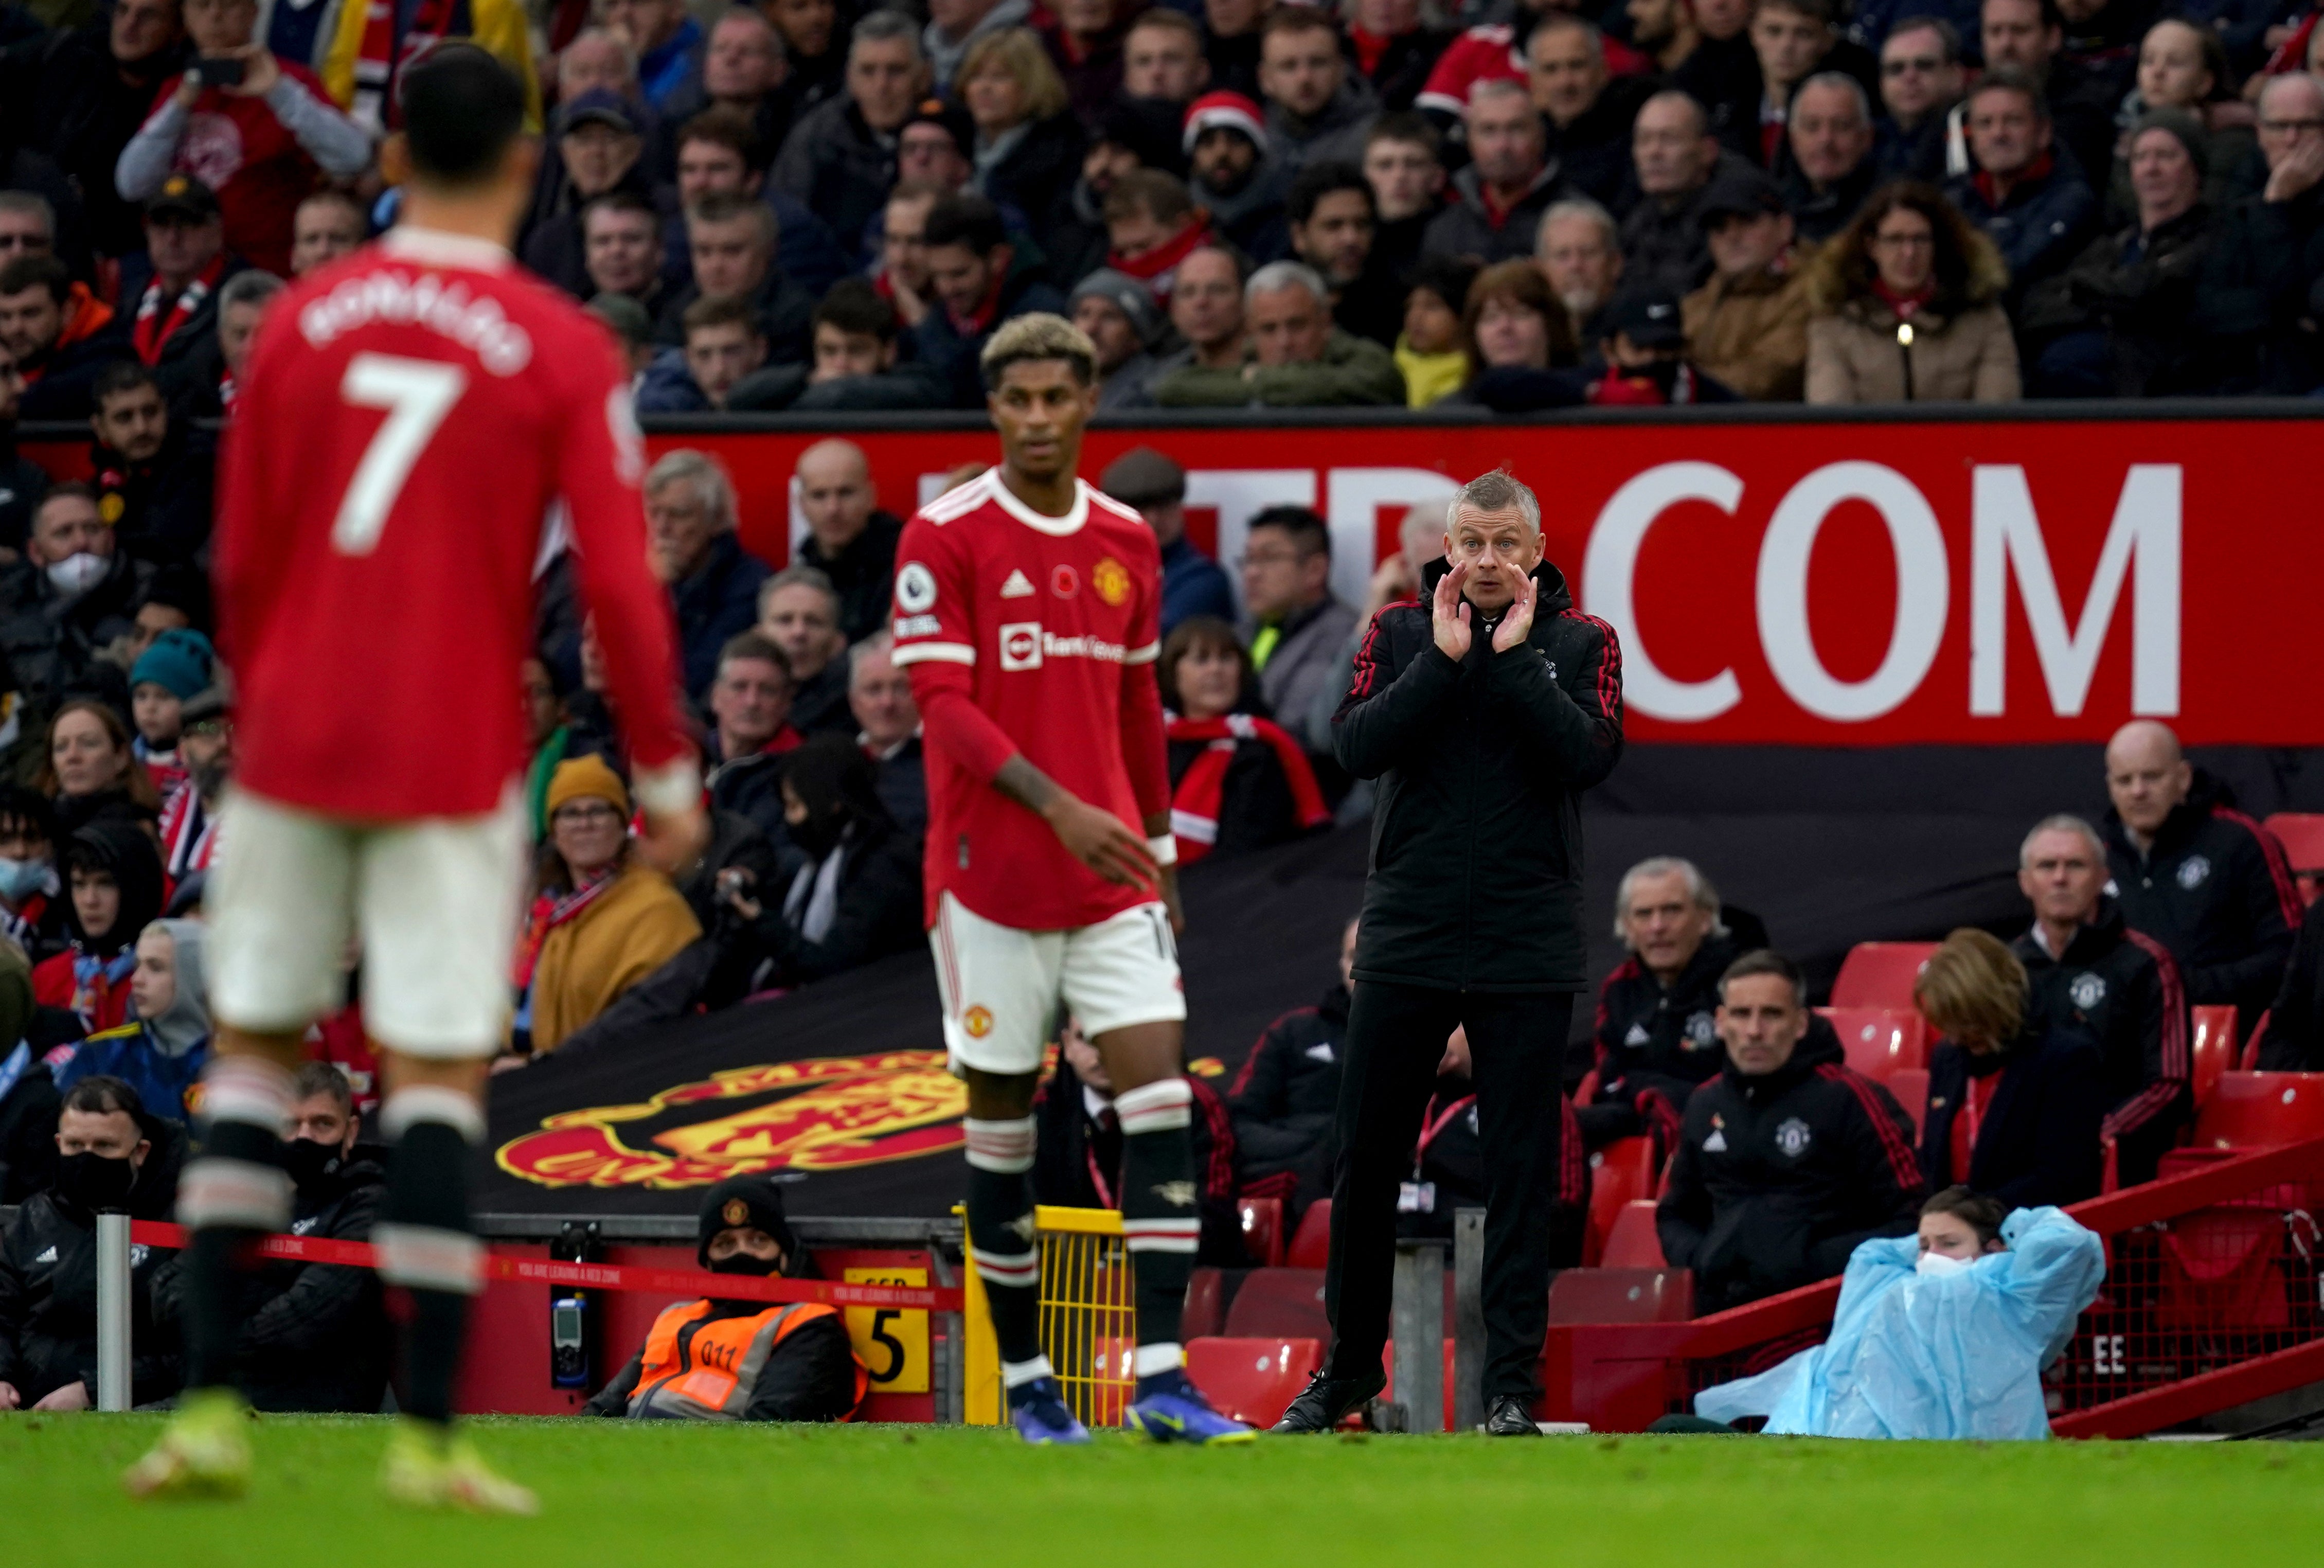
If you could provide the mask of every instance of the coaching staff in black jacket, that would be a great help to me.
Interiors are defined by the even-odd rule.
[[[1449,1034],[1466,1027],[1489,1179],[1484,1295],[1488,1354],[1482,1386],[1489,1432],[1532,1434],[1562,1136],[1561,1068],[1574,994],[1585,988],[1580,793],[1609,775],[1621,751],[1620,660],[1612,630],[1574,612],[1561,575],[1542,558],[1538,503],[1527,488],[1499,471],[1470,482],[1449,503],[1446,558],[1424,572],[1425,603],[1388,606],[1372,621],[1333,723],[1334,753],[1354,777],[1379,780],[1370,872],[1360,922],[1336,1132],[1340,1148],[1325,1302],[1336,1332],[1332,1360],[1289,1408],[1277,1431],[1323,1431],[1379,1391],[1388,1323],[1397,1198]]]

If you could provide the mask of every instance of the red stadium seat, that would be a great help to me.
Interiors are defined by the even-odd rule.
[[[1572,1268],[1560,1271],[1552,1282],[1547,1321],[1553,1324],[1684,1322],[1692,1316],[1691,1270],[1661,1268],[1610,1267],[1600,1268]]]
[[[2242,1049],[2236,1065],[2238,1070],[2248,1071],[2256,1070],[2261,1045],[2272,1018],[2272,1009],[2262,1011]]]
[[[2219,1075],[2206,1103],[2199,1111],[2190,1144],[2193,1149],[2246,1149],[2273,1148],[2324,1135],[2324,1074],[2226,1072]]]
[[[1857,944],[1845,958],[1830,999],[1833,1008],[1879,1008],[1914,1010],[1914,986],[1923,964],[1938,945],[1926,942],[1868,942]]]
[[[1912,1121],[1916,1144],[1920,1138],[1925,1122],[1930,1075],[1926,1069],[1899,1069],[1890,1072],[1884,1084]]]
[[[1640,1199],[1626,1204],[1610,1227],[1601,1259],[1602,1267],[1611,1269],[1660,1268],[1666,1266],[1659,1240],[1656,1220],[1657,1203],[1650,1199]]]
[[[2324,814],[2278,812],[2268,816],[2261,826],[2276,836],[2284,847],[2303,902],[2312,902],[2317,897],[2319,882],[2324,882]]]
[[[1591,1179],[1588,1222],[1584,1241],[1584,1264],[1598,1262],[1618,1216],[1629,1201],[1652,1198],[1657,1176],[1653,1139],[1643,1136],[1618,1139],[1591,1156]]]
[[[1854,1071],[1884,1083],[1898,1069],[1918,1069],[1926,1065],[1927,1028],[1918,1011],[1890,1008],[1827,1007],[1815,1010],[1831,1022],[1843,1047],[1847,1065]]]
[[[1226,1313],[1225,1334],[1238,1337],[1311,1338],[1327,1343],[1332,1336],[1323,1305],[1323,1271],[1320,1268],[1259,1268],[1248,1274]]]
[[[1223,1326],[1226,1295],[1222,1269],[1210,1267],[1196,1267],[1191,1271],[1182,1318],[1181,1333],[1184,1339],[1218,1333]]]
[[[1283,1261],[1291,1268],[1321,1269],[1326,1266],[1329,1255],[1332,1200],[1321,1198],[1309,1205],[1283,1254]]]
[[[2190,1053],[2192,1102],[2199,1110],[2206,1102],[2221,1075],[2237,1066],[2236,1010],[2232,1006],[2207,1006],[2190,1009],[2193,1038]]]
[[[1323,1341],[1315,1338],[1205,1337],[1187,1339],[1185,1347],[1186,1374],[1222,1416],[1263,1428],[1273,1425],[1305,1385],[1310,1374],[1322,1365]]]
[[[1279,1266],[1283,1261],[1283,1204],[1280,1197],[1243,1197],[1238,1203],[1245,1250],[1251,1261],[1259,1266]]]

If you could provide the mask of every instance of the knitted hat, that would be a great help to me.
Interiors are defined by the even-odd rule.
[[[2138,136],[2150,130],[2162,130],[2172,135],[2181,143],[2191,161],[2199,183],[2208,178],[2209,160],[2208,138],[2201,125],[2193,115],[2182,109],[2166,107],[2151,110],[2141,115],[2132,127],[2130,139],[2134,144]]]
[[[707,1268],[709,1242],[723,1230],[738,1227],[756,1228],[774,1238],[781,1247],[788,1261],[796,1261],[797,1245],[793,1231],[788,1223],[780,1192],[764,1175],[743,1175],[727,1178],[710,1188],[697,1214],[697,1262]]]
[[[211,684],[216,655],[208,639],[199,632],[178,627],[161,633],[137,660],[131,673],[131,687],[148,683],[161,686],[183,701],[194,697]]]
[[[577,799],[598,799],[612,803],[625,820],[632,814],[630,797],[621,779],[601,757],[593,753],[559,763],[549,782],[545,812],[551,818],[562,806]]]
[[[964,107],[948,103],[940,97],[931,97],[920,101],[899,129],[898,135],[918,125],[933,125],[945,134],[954,143],[961,157],[973,162],[976,147],[976,131],[973,120]]]
[[[1151,347],[1165,328],[1165,318],[1152,296],[1141,282],[1111,268],[1101,268],[1088,274],[1074,287],[1069,299],[1069,309],[1075,309],[1085,297],[1097,296],[1116,306],[1129,320],[1143,346]]]
[[[1203,95],[1189,105],[1183,128],[1182,147],[1190,156],[1204,133],[1213,128],[1230,128],[1243,134],[1263,151],[1267,146],[1263,113],[1258,104],[1245,95],[1222,89]]]

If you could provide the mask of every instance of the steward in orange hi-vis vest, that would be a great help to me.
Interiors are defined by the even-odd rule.
[[[664,1419],[839,1421],[853,1419],[868,1390],[868,1370],[854,1352],[840,1314],[830,1306],[810,1303],[778,1304],[711,1297],[674,1305],[661,1311],[640,1351],[586,1407],[593,1415]],[[787,1271],[799,1254],[777,1188],[764,1176],[734,1176],[710,1188],[699,1217],[697,1260],[714,1272],[765,1277]]]

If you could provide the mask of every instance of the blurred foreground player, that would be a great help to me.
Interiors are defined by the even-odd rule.
[[[1087,1443],[1040,1348],[1032,1170],[1038,1141],[1033,1105],[1045,1047],[1061,1013],[1070,1009],[1102,1056],[1124,1140],[1120,1210],[1137,1289],[1136,1396],[1124,1422],[1155,1438],[1204,1443],[1249,1440],[1250,1429],[1215,1415],[1184,1375],[1179,1321],[1201,1227],[1183,1056],[1184,997],[1174,946],[1176,909],[1164,727],[1155,677],[1162,581],[1157,545],[1140,517],[1076,477],[1082,432],[1097,402],[1094,346],[1081,331],[1056,316],[1034,312],[1004,324],[982,352],[981,365],[1002,463],[928,504],[906,525],[897,550],[893,662],[908,669],[923,722],[930,811],[925,882],[950,1063],[967,1083],[968,1250],[989,1301],[1013,1424],[1029,1443]]]
[[[287,1225],[290,1190],[280,1151],[305,1028],[339,1001],[341,954],[352,927],[364,940],[364,1016],[385,1075],[381,1131],[396,1147],[375,1241],[383,1279],[410,1292],[404,1400],[382,1477],[395,1501],[493,1512],[532,1512],[531,1494],[495,1475],[449,1427],[467,1297],[481,1288],[484,1251],[469,1223],[465,1166],[484,1130],[480,1091],[504,1028],[525,843],[518,678],[533,617],[530,571],[545,512],[560,499],[569,512],[597,639],[633,756],[649,855],[666,865],[691,857],[703,838],[699,776],[672,708],[677,667],[667,598],[646,572],[640,440],[611,338],[574,303],[518,271],[506,250],[537,166],[519,83],[482,50],[455,45],[406,75],[402,132],[383,149],[383,168],[404,190],[401,224],[376,244],[307,275],[271,311],[253,350],[222,474],[217,584],[222,641],[240,680],[237,788],[226,803],[210,895],[217,1055],[203,1076],[207,1145],[180,1184],[179,1216],[193,1231],[186,1267],[187,1397],[163,1440],[125,1478],[133,1492],[235,1492],[246,1483],[250,1460],[234,1360],[254,1238]],[[407,741],[386,754],[369,742],[385,731]]]

